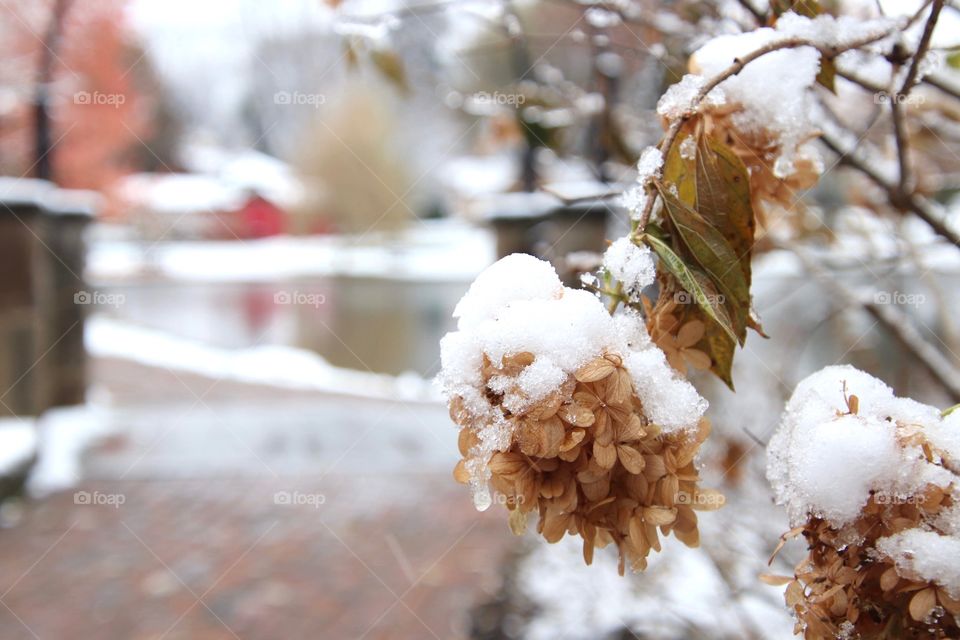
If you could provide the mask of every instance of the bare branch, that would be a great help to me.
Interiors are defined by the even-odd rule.
[[[901,88],[899,93],[905,96],[910,92],[915,84],[919,71],[919,67],[929,48],[932,35],[944,3],[943,0],[934,0],[932,6],[930,15],[925,25],[924,30],[916,52],[913,57],[910,68]]]
[[[904,107],[900,99],[901,94],[896,94],[890,102],[893,128],[899,168],[899,190],[903,193],[910,193],[912,189],[912,182],[909,158],[909,145],[907,137]]]
[[[960,90],[951,86],[944,81],[935,77],[928,75],[923,78],[923,82],[930,85],[956,99],[960,100]]]
[[[860,296],[823,269],[807,251],[790,242],[778,242],[777,245],[792,252],[800,259],[807,271],[819,281],[827,291],[848,305],[860,307],[867,312],[895,338],[905,348],[910,351],[919,363],[938,381],[954,400],[960,400],[960,371],[942,353],[926,340],[913,325],[908,317],[893,305],[881,305]]]

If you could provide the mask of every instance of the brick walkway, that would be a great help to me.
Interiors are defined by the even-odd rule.
[[[234,405],[238,398],[258,403],[232,437],[190,439],[189,433],[205,429],[202,414],[178,415],[173,383],[158,372],[111,368],[114,376],[97,375],[116,398],[127,398],[117,380],[171,385],[157,397],[172,402],[166,424],[161,413],[126,413],[127,427],[94,449],[85,462],[84,480],[72,490],[26,503],[20,523],[0,532],[0,635],[5,640],[103,639],[115,640],[359,638],[448,639],[467,638],[470,609],[495,594],[506,551],[514,543],[498,510],[480,514],[473,509],[466,490],[452,483],[448,465],[455,455],[455,437],[449,449],[429,433],[444,419],[437,407],[402,410],[386,407],[350,407],[349,400],[302,397],[275,426],[269,419],[270,390],[218,386],[208,399],[211,412]],[[316,473],[304,473],[302,452],[276,445],[277,437],[297,444],[306,432],[319,434],[315,449]],[[369,415],[386,416],[382,438]],[[212,461],[235,460],[221,467],[203,465],[204,454]],[[270,438],[259,438],[254,427],[260,419]],[[93,504],[78,504],[73,491],[83,492]],[[357,446],[343,447],[362,431],[365,435]],[[210,381],[190,380],[202,392]]]

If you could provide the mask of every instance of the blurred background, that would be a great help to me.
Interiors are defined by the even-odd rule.
[[[570,284],[597,265],[600,251],[629,227],[618,193],[633,180],[638,152],[661,137],[655,101],[685,70],[687,56],[710,35],[752,28],[756,9],[748,1],[582,2],[575,0],[281,0],[1,0],[0,19],[0,637],[6,639],[437,638],[787,638],[793,630],[780,590],[756,581],[787,522],[763,480],[763,447],[795,382],[821,366],[848,361],[886,379],[898,392],[944,406],[958,401],[867,313],[825,289],[792,254],[762,240],[754,276],[755,304],[772,339],[751,338],[735,365],[736,396],[703,375],[694,381],[710,399],[715,434],[704,457],[705,477],[727,495],[728,508],[702,518],[702,548],[670,544],[643,576],[618,578],[612,556],[582,568],[578,543],[551,546],[510,535],[501,506],[479,514],[450,473],[458,458],[455,431],[433,379],[439,368],[439,339],[454,326],[451,310],[477,274],[500,256],[521,250],[549,259]],[[917,220],[894,213],[831,158],[821,184],[765,227],[812,246],[828,275],[910,315],[921,333],[956,366],[959,253]],[[956,103],[917,128],[923,151],[936,159],[936,194],[951,225],[959,218]],[[836,100],[858,105],[842,113],[853,122],[877,121],[879,107],[863,87],[839,79]],[[928,107],[956,96],[957,70],[947,63],[932,76],[942,87],[921,86]],[[948,4],[935,49],[956,51],[956,9]],[[775,568],[784,574],[804,553],[788,546]],[[857,11],[878,11],[873,1],[845,3]]]

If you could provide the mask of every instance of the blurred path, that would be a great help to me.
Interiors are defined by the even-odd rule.
[[[452,482],[450,472],[456,456],[456,434],[442,407],[327,396],[215,381],[112,360],[94,362],[94,380],[112,399],[116,432],[87,453],[79,487],[27,504],[19,524],[0,533],[0,634],[5,640],[78,638],[127,639],[465,638],[468,609],[496,592],[500,564],[511,539],[501,512],[475,513],[466,490]]]

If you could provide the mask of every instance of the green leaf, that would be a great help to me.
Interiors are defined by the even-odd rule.
[[[389,50],[382,50],[374,49],[370,51],[370,58],[372,62],[380,72],[384,76],[398,88],[402,93],[407,93],[409,89],[406,73],[402,60],[396,52]]]
[[[696,347],[707,354],[711,360],[711,371],[729,387],[731,391],[735,391],[732,375],[732,367],[736,343],[728,334],[718,329],[715,324],[707,323],[704,337]]]
[[[836,67],[833,59],[821,56],[820,63],[820,68],[816,79],[817,83],[824,87],[832,93],[836,94],[835,85],[836,71]]]
[[[750,302],[749,288],[744,278],[737,255],[721,233],[701,216],[668,191],[660,188],[660,195],[667,215],[685,249],[706,273],[719,291],[723,294],[718,301],[729,309],[735,336],[742,345],[745,341],[747,316]]]
[[[646,232],[641,239],[657,254],[666,270],[676,279],[681,287],[691,295],[708,318],[712,320],[727,333],[732,340],[736,341],[736,335],[733,330],[729,316],[716,289],[708,277],[701,272],[689,266],[663,240]]]
[[[696,179],[695,160],[691,158],[684,158],[681,153],[681,145],[693,135],[689,133],[681,133],[677,137],[666,155],[663,171],[663,180],[665,184],[674,186],[681,201],[690,206],[696,206]]]
[[[751,304],[748,315],[747,322],[748,328],[752,329],[762,337],[769,340],[769,335],[766,334],[760,322],[759,317]]]
[[[702,136],[698,139],[696,177],[696,211],[720,231],[737,256],[748,288],[751,282],[751,258],[755,235],[756,219],[752,207],[748,171],[736,153],[721,141],[711,137]]]
[[[788,11],[792,11],[802,16],[809,18],[814,18],[824,12],[823,8],[817,0],[771,0],[771,6],[775,15],[779,17]]]

